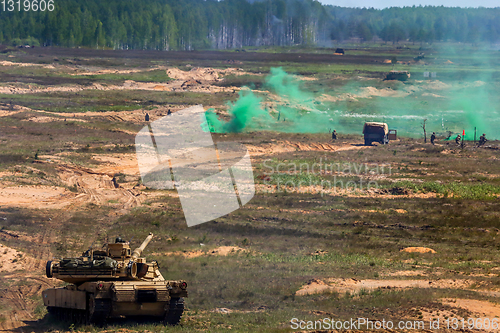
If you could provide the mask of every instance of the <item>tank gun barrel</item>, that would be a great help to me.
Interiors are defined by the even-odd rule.
[[[150,233],[149,234],[147,237],[140,246],[134,250],[132,255],[132,259],[137,259],[142,253],[145,248],[149,243],[153,237],[153,235],[154,234]]]

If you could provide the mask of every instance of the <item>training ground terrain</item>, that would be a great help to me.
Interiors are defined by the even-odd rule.
[[[346,45],[346,55],[333,55],[334,49],[307,49],[283,48],[196,52],[117,51],[81,49],[0,47],[0,330],[20,332],[74,331],[87,332],[290,332],[298,321],[368,319],[373,321],[425,323],[418,331],[458,331],[452,327],[456,321],[462,331],[484,331],[479,325],[500,320],[500,145],[493,131],[499,104],[500,69],[498,48],[463,45]],[[215,142],[234,141],[244,144],[250,152],[256,187],[255,197],[239,211],[188,229],[176,191],[150,189],[142,184],[134,148],[135,136],[145,125],[146,112],[153,121],[199,103],[225,121],[231,121],[233,106],[250,93],[276,121],[276,128],[252,118],[240,133],[212,133]],[[137,246],[151,231],[155,236],[143,255],[158,262],[165,279],[185,279],[188,284],[187,308],[179,326],[166,328],[159,323],[112,320],[105,327],[79,326],[55,321],[44,308],[40,292],[64,283],[44,277],[46,260],[75,256],[118,235]],[[387,145],[364,146],[362,131],[364,121],[383,121],[398,131],[398,138]],[[302,97],[299,101],[269,84],[270,71],[280,66]],[[384,81],[385,74],[393,69],[410,71],[412,77],[406,82]],[[304,114],[317,112],[329,116],[324,124],[295,123]],[[478,138],[485,131],[489,141],[479,149],[473,140],[475,126]],[[277,121],[280,107],[295,110],[294,117]],[[454,137],[466,129],[464,146],[456,145]],[[439,320],[439,329],[430,329],[429,320]],[[338,140],[330,140],[333,128],[338,131]],[[435,145],[430,144],[430,133],[437,133]],[[424,123],[428,140],[424,143]]]

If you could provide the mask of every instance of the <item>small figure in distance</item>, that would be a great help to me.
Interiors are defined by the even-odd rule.
[[[457,145],[460,145],[461,137],[461,136],[462,135],[458,134],[455,140]]]
[[[149,114],[147,112],[145,116],[145,121],[148,122],[149,122],[150,118]]]
[[[485,136],[485,133],[483,133],[479,140],[478,147],[479,147],[485,144],[487,140]]]
[[[172,113],[170,109],[168,109],[167,115],[171,115]]]
[[[115,188],[119,188],[120,186],[117,181],[117,179],[115,175],[112,179],[112,183],[114,187]]]
[[[336,140],[337,138],[337,134],[336,130],[333,130],[332,135],[332,140]]]
[[[432,145],[436,144],[435,143],[436,136],[435,132],[433,132],[430,139]]]

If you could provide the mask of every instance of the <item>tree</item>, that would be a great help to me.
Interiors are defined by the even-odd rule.
[[[424,119],[422,125],[423,130],[424,134],[424,143],[428,142],[426,140],[426,123],[427,119]]]
[[[363,22],[362,22],[358,24],[357,29],[356,28],[357,33],[363,41],[369,41],[373,39],[373,35],[368,26]]]

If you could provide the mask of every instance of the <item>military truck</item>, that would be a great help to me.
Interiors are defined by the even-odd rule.
[[[151,232],[141,245],[132,252],[129,244],[118,237],[114,243],[105,244],[104,249],[98,250],[90,249],[77,258],[66,258],[46,262],[46,277],[54,278],[70,283],[64,287],[47,289],[42,292],[43,301],[49,312],[60,319],[79,324],[93,323],[102,325],[108,318],[142,316],[157,318],[169,325],[175,325],[179,323],[184,309],[184,297],[188,297],[186,281],[166,281],[159,270],[159,266],[156,261],[148,262],[140,256],[153,237]]]
[[[364,139],[365,145],[370,145],[374,142],[378,142],[382,144],[388,144],[390,140],[397,140],[397,134],[396,130],[389,130],[387,123],[373,122],[365,122],[363,129]]]

